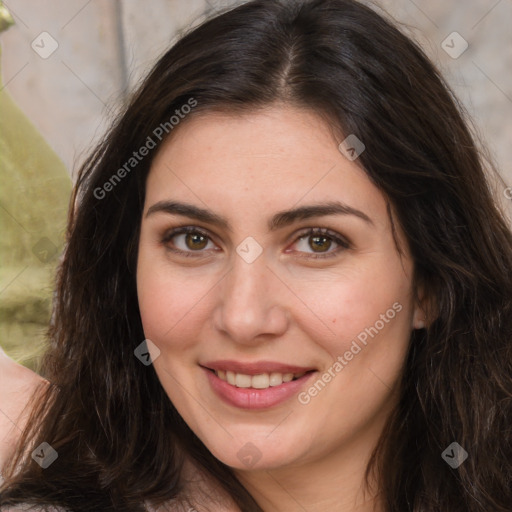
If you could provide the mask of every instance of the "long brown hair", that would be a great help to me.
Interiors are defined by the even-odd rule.
[[[254,0],[209,20],[184,36],[161,58],[79,173],[69,220],[67,248],[59,272],[53,318],[41,373],[51,382],[36,405],[0,499],[1,506],[22,503],[61,506],[75,512],[95,510],[141,511],[144,500],[160,503],[181,497],[186,490],[180,477],[184,456],[190,457],[229,493],[244,512],[262,511],[228,466],[217,460],[185,424],[163,390],[152,367],[140,364],[133,352],[144,338],[137,302],[135,273],[138,238],[148,170],[160,144],[118,180],[105,184],[171,115],[192,99],[198,103],[190,114],[218,109],[245,113],[278,101],[322,113],[342,134],[355,134],[367,147],[358,159],[370,179],[386,195],[407,238],[416,268],[416,279],[433,305],[431,325],[412,334],[397,408],[391,416],[367,471],[375,470],[388,512],[510,512],[512,508],[512,306],[512,235],[491,194],[479,154],[459,106],[440,75],[415,43],[369,8],[353,0]],[[30,459],[30,451],[44,440],[59,453],[56,463],[43,470]],[[455,440],[469,453],[468,460],[453,470],[440,455]]]

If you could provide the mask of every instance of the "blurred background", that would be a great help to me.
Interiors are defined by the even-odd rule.
[[[1,56],[0,108],[0,225],[3,233],[0,242],[0,345],[13,359],[35,369],[44,344],[44,333],[49,319],[54,273],[60,254],[73,176],[93,144],[100,138],[123,100],[171,43],[183,32],[218,11],[242,2],[234,0],[107,0],[8,0],[2,4],[10,13],[14,25],[4,20],[0,36]],[[503,182],[497,182],[497,191],[508,214],[512,208],[512,192],[505,192],[512,184],[512,9],[511,0],[430,0],[378,0],[368,3],[400,24],[403,30],[415,39],[438,66],[474,120],[479,137],[489,149],[500,171]]]

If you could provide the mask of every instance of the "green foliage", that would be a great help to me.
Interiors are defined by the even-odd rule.
[[[38,359],[44,347],[44,338],[49,319],[54,275],[59,256],[62,251],[65,225],[71,188],[71,181],[64,165],[30,122],[15,104],[4,89],[0,88],[0,227],[2,235],[0,241],[0,344],[10,357],[35,370]]]

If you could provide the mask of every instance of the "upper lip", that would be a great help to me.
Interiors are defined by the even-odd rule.
[[[312,367],[305,367],[270,361],[265,361],[245,362],[230,360],[216,360],[218,361],[206,362],[200,365],[212,370],[217,370],[229,371],[249,375],[255,375],[272,372],[285,374],[289,373],[299,374],[316,369]]]

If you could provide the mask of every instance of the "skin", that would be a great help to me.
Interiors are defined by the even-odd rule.
[[[26,424],[30,410],[26,408],[32,395],[40,385],[46,381],[30,370],[14,362],[0,348],[0,477],[7,461],[13,453],[20,434]]]
[[[139,248],[137,279],[140,308],[145,334],[161,351],[153,364],[165,391],[188,425],[218,459],[230,466],[265,511],[369,511],[380,507],[375,489],[363,490],[363,471],[396,398],[396,384],[405,360],[411,330],[421,326],[424,313],[413,297],[413,263],[398,225],[398,239],[406,254],[398,255],[384,196],[355,161],[348,160],[338,149],[339,142],[327,122],[316,113],[279,104],[248,114],[236,116],[213,112],[185,119],[156,155],[148,179]],[[272,361],[316,368],[319,373],[305,386],[305,391],[351,347],[351,342],[397,302],[402,308],[307,405],[299,402],[296,396],[267,410],[249,411],[226,404],[214,394],[200,364],[211,360]],[[371,222],[352,214],[318,216],[297,221],[270,232],[267,221],[276,213],[303,206],[338,201],[364,213]],[[150,208],[160,201],[178,201],[213,211],[227,220],[232,229],[159,210],[147,215]],[[325,228],[349,241],[348,249],[329,240],[320,240],[320,253],[331,257],[315,259],[310,237],[301,238],[305,228]],[[171,229],[183,226],[198,226],[210,236],[200,249],[183,234],[161,241]],[[238,245],[250,235],[264,250],[254,262],[248,263],[235,252]],[[261,458],[249,468],[236,454],[248,441],[256,446]],[[189,258],[171,249],[194,253]]]

